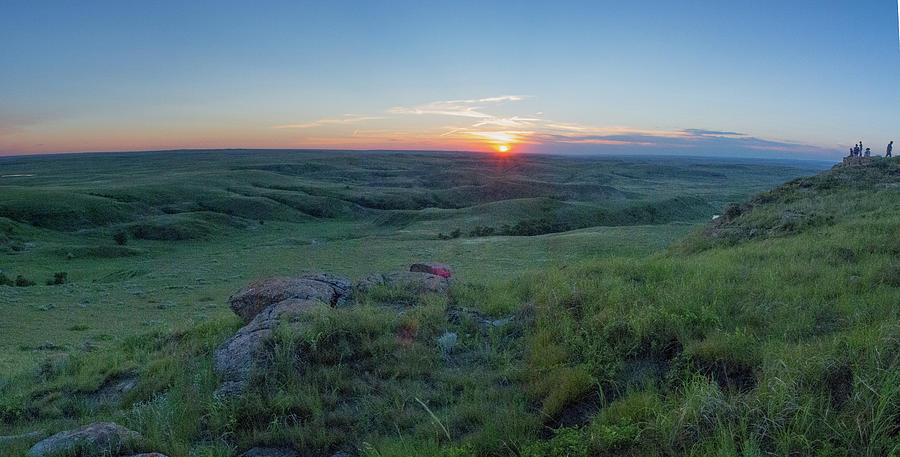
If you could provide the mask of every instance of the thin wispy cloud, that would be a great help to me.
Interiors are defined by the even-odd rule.
[[[515,116],[511,117],[505,118],[491,118],[480,121],[473,125],[473,127],[491,126],[506,127],[520,127],[533,125],[533,123],[541,121],[539,118],[530,118]]]
[[[727,131],[721,131],[701,129],[685,129],[682,131],[693,135],[704,136],[748,136],[744,133],[733,132]]]
[[[300,129],[309,128],[332,124],[351,124],[369,120],[376,120],[385,118],[380,116],[357,116],[355,117],[349,117],[341,119],[322,119],[308,123],[298,124],[287,124],[274,126],[274,128],[283,129]]]
[[[570,134],[602,136],[623,135],[628,134],[633,135],[644,135],[662,137],[681,137],[690,135],[690,133],[684,130],[643,129],[626,126],[595,126],[547,121],[544,125],[547,131],[556,132],[561,135]]]
[[[731,154],[763,150],[813,155],[829,153],[826,149],[807,145],[761,139],[741,132],[700,128],[668,129],[654,129],[619,126],[590,125],[546,119],[541,111],[531,115],[508,113],[515,104],[531,97],[523,95],[504,95],[493,97],[436,101],[414,106],[395,106],[382,115],[367,115],[349,114],[343,119],[325,119],[303,124],[289,124],[276,127],[305,129],[330,125],[352,124],[377,119],[391,119],[404,126],[404,117],[432,116],[453,120],[446,125],[430,127],[368,129],[355,128],[350,136],[331,139],[335,143],[349,145],[369,144],[402,145],[419,148],[458,149],[479,149],[487,146],[522,145],[523,150],[550,152],[588,152],[602,146],[611,150],[638,151],[657,153],[692,150],[701,153]],[[312,135],[305,138],[308,143],[327,144],[327,136]]]
[[[527,98],[527,96],[517,95],[506,95],[502,96],[477,99],[452,100],[442,101],[437,101],[422,105],[410,107],[406,107],[400,106],[389,109],[388,112],[392,114],[433,115],[454,116],[484,119],[493,119],[495,116],[485,113],[481,111],[485,104],[493,104],[510,101],[519,101]]]

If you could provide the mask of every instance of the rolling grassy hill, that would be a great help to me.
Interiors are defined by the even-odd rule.
[[[0,254],[0,270],[12,280],[20,275],[37,287],[0,287],[0,305],[8,319],[0,321],[0,367],[39,362],[46,352],[35,347],[59,347],[74,352],[83,346],[104,348],[125,336],[193,319],[200,321],[229,313],[223,305],[227,295],[252,279],[307,270],[327,270],[355,278],[433,257],[456,264],[460,278],[492,281],[528,271],[599,256],[644,254],[662,248],[734,201],[809,171],[784,165],[753,165],[686,159],[586,159],[533,156],[502,158],[473,154],[398,153],[359,153],[324,151],[195,151],[0,158]],[[67,284],[50,287],[43,284],[57,273],[67,273]],[[111,316],[110,324],[96,325],[99,316]],[[456,231],[461,238],[440,240]]]
[[[172,456],[230,456],[256,445],[286,445],[317,456],[343,449],[357,455],[895,455],[900,449],[900,264],[900,160],[878,160],[870,167],[842,168],[791,181],[746,199],[750,189],[798,175],[797,170],[732,164],[595,162],[536,157],[485,171],[484,159],[463,157],[447,168],[446,159],[429,155],[352,157],[342,164],[313,156],[292,165],[274,152],[223,158],[199,156],[216,166],[196,167],[168,157],[167,174],[141,177],[143,167],[91,171],[83,177],[10,184],[3,192],[68,192],[111,201],[116,219],[47,226],[9,211],[0,222],[10,250],[11,268],[44,280],[65,265],[73,280],[60,286],[2,287],[5,332],[16,337],[15,353],[0,380],[0,432],[57,431],[107,418],[143,433],[154,449]],[[225,296],[251,279],[312,269],[359,277],[426,258],[447,259],[455,266],[450,296],[397,296],[386,290],[357,297],[355,305],[309,315],[301,332],[277,332],[271,348],[275,370],[259,374],[246,394],[223,400],[211,395],[218,384],[211,362],[213,350],[242,324],[222,307]],[[470,236],[438,241],[436,233],[539,220],[560,221],[577,230],[531,236]],[[318,215],[275,201],[269,192],[296,199],[323,198],[336,213]],[[134,228],[149,224],[182,230],[191,236],[136,237]],[[121,379],[137,379],[137,389],[106,399],[100,395]],[[21,455],[34,440],[18,440],[0,450],[0,455]],[[460,337],[450,351],[437,340],[448,331]],[[125,229],[130,239],[124,247],[111,243],[111,235]],[[222,196],[230,204],[197,206],[208,196]],[[511,318],[506,325],[485,327],[482,321]],[[482,195],[470,197],[470,186],[486,186]],[[150,192],[154,179],[174,181]],[[183,190],[192,184],[206,189],[198,195]],[[242,204],[260,198],[273,205]],[[702,225],[715,212],[723,217]]]
[[[101,233],[105,230],[124,229],[141,238],[143,223],[159,226],[174,226],[175,237],[203,237],[206,231],[193,232],[185,221],[198,220],[198,224],[229,225],[225,219],[212,220],[208,212],[242,220],[304,222],[326,219],[361,222],[377,216],[401,228],[424,216],[416,211],[468,209],[493,204],[479,213],[498,211],[513,226],[521,218],[547,217],[579,228],[596,225],[626,225],[654,223],[661,214],[670,219],[694,220],[767,185],[772,186],[798,174],[797,167],[694,162],[686,159],[634,159],[629,161],[543,157],[498,158],[476,154],[411,154],[266,151],[205,151],[113,154],[78,156],[4,158],[0,215],[15,222],[59,231]],[[408,217],[398,216],[397,211],[411,212]],[[509,209],[502,203],[514,201]]]

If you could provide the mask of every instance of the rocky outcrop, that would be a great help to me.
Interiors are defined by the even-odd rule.
[[[60,432],[35,444],[28,453],[28,457],[48,457],[58,455],[109,456],[131,455],[141,438],[138,433],[111,422],[86,425],[72,430]]]
[[[369,276],[357,283],[356,288],[361,292],[367,292],[381,285],[399,288],[414,294],[430,293],[441,294],[446,294],[449,289],[449,282],[447,278],[433,274],[420,272],[410,272],[398,272],[383,274],[375,274]]]
[[[255,316],[271,305],[290,299],[311,300],[317,300],[335,306],[343,304],[351,298],[352,287],[349,280],[325,274],[313,274],[294,278],[274,278],[252,283],[246,288],[231,296],[228,301],[231,309],[246,322],[250,322]]]
[[[275,326],[282,320],[289,320],[294,316],[312,311],[318,307],[328,306],[321,301],[310,299],[287,299],[268,307],[254,317],[250,322],[222,344],[215,353],[215,369],[222,379],[223,383],[216,393],[221,398],[241,391],[254,370],[265,369],[269,361],[264,351],[266,340],[270,337]]]
[[[326,274],[315,274],[292,278],[275,278],[254,283],[229,298],[229,307],[247,323],[218,347],[214,355],[215,369],[223,382],[215,393],[216,397],[223,398],[241,392],[254,372],[267,369],[272,362],[265,346],[277,324],[286,321],[292,325],[298,325],[296,317],[317,309],[337,306],[349,301],[354,289],[349,280]],[[420,271],[406,271],[370,276],[356,285],[356,290],[367,291],[380,285],[401,288],[413,294],[437,293],[446,294],[449,288],[448,277]],[[441,264],[414,264],[410,270],[444,271],[449,277],[451,267]]]
[[[873,157],[859,156],[845,156],[841,164],[837,164],[832,168],[843,167],[850,167],[865,166],[870,165],[873,161]]]

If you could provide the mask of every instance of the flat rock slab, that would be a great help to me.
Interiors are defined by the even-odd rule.
[[[60,455],[107,456],[116,456],[133,451],[134,446],[141,440],[141,436],[135,432],[111,422],[86,425],[72,430],[60,432],[34,445],[28,453],[28,457],[48,457]]]
[[[246,288],[229,297],[228,303],[231,309],[246,322],[250,322],[255,316],[270,306],[288,299],[315,300],[321,301],[332,306],[340,305],[351,297],[352,289],[350,281],[346,279],[326,274],[312,274],[294,278],[273,278],[252,283]]]
[[[270,361],[265,353],[265,342],[271,335],[273,330],[282,319],[288,320],[293,316],[310,312],[318,308],[327,308],[327,305],[320,301],[308,299],[289,299],[277,303],[268,307],[254,317],[250,323],[238,330],[235,334],[220,345],[215,354],[215,369],[222,379],[224,384],[215,392],[217,397],[222,398],[232,395],[241,391],[245,382],[249,379],[254,370],[265,369]]]
[[[6,435],[0,436],[0,445],[5,442],[13,441],[23,439],[32,439],[39,438],[46,435],[46,431],[42,429],[36,431],[19,434],[11,435]]]
[[[381,285],[400,288],[416,294],[429,293],[441,294],[442,295],[447,293],[449,289],[449,282],[447,278],[429,273],[411,272],[396,272],[392,273],[371,275],[361,281],[356,285],[357,289],[363,292],[368,291]]]

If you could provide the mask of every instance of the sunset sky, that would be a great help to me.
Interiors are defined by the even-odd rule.
[[[627,154],[648,153],[777,157],[837,158],[860,138],[880,155],[889,139],[900,139],[900,50],[897,1],[747,1],[433,2],[421,0],[409,2],[192,2],[10,1],[0,5],[0,155],[64,152],[213,148],[421,149],[494,151],[505,145],[512,152]]]

